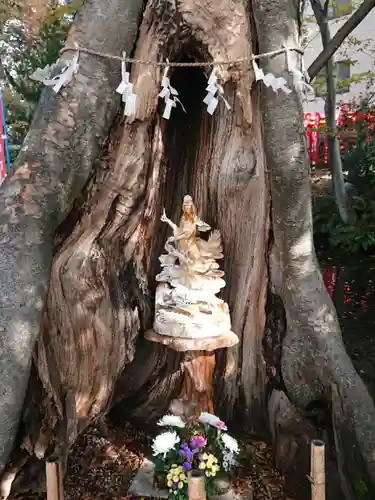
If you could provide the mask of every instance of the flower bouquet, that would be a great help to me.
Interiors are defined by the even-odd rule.
[[[227,427],[218,417],[209,413],[201,413],[198,419],[190,419],[186,422],[176,415],[166,415],[159,421],[157,425],[170,428],[155,437],[152,446],[153,461],[155,468],[155,479],[159,487],[168,489],[170,498],[185,500],[188,496],[187,489],[188,475],[190,471],[200,470],[204,475],[207,495],[215,493],[214,479],[220,474],[228,474],[237,464],[237,458],[239,451],[238,441],[227,433]]]

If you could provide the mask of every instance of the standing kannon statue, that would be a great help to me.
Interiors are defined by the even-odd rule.
[[[173,235],[168,238],[165,247],[167,253],[160,256],[162,271],[155,277],[159,283],[156,292],[154,331],[161,335],[184,338],[198,338],[219,336],[231,330],[231,323],[228,305],[215,295],[225,286],[224,274],[216,261],[223,258],[223,252],[219,230],[212,231],[208,237],[207,241],[199,237],[197,233],[210,231],[211,227],[197,216],[196,209],[191,196],[186,195],[183,200],[181,217],[179,226],[172,222],[166,215],[164,210],[161,220],[169,225],[173,231]]]
[[[225,286],[224,275],[216,261],[224,257],[219,230],[212,231],[206,240],[199,237],[197,233],[210,231],[210,226],[199,218],[191,196],[186,195],[183,200],[181,217],[179,225],[174,224],[166,215],[164,210],[161,220],[169,225],[174,233],[167,240],[165,246],[166,253],[160,256],[162,271],[155,277],[159,283],[156,290],[154,326],[144,335],[148,340],[162,344],[171,349],[185,353],[182,365],[184,376],[183,388],[179,398],[171,402],[170,409],[173,413],[187,416],[193,414],[197,416],[203,411],[213,412],[213,377],[215,366],[215,349],[230,347],[238,343],[239,339],[232,331],[228,305],[215,295]]]

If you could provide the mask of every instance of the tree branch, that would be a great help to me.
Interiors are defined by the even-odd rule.
[[[341,217],[344,222],[348,222],[352,218],[349,212],[349,207],[348,196],[346,191],[342,165],[339,140],[337,136],[336,118],[335,114],[336,108],[336,83],[334,73],[334,61],[331,57],[325,64],[326,72],[326,79],[327,93],[325,101],[326,124],[328,135],[328,162],[332,175],[333,189],[337,206]],[[323,50],[329,45],[331,39],[327,14],[327,0],[323,8],[319,0],[311,0],[311,4],[321,35]]]
[[[322,51],[313,62],[308,69],[308,74],[311,81],[327,63],[327,62],[339,48],[343,42],[349,35],[360,23],[375,6],[375,0],[364,0],[360,6],[336,33],[327,46]]]

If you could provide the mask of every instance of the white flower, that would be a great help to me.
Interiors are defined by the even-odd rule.
[[[238,465],[238,463],[235,457],[233,452],[230,452],[225,449],[223,451],[223,469],[227,472],[228,472]]]
[[[158,421],[157,425],[162,426],[169,426],[174,427],[183,428],[185,427],[185,423],[181,418],[181,417],[173,415],[165,415]]]
[[[153,455],[163,455],[165,459],[165,457],[168,452],[174,448],[176,444],[180,443],[180,439],[176,432],[164,432],[155,437],[152,444],[152,449]]]
[[[227,428],[224,422],[219,419],[220,418],[212,414],[206,412],[202,412],[199,417],[198,421],[204,424],[207,424],[217,428],[221,430],[227,430]]]
[[[233,453],[239,453],[239,446],[237,440],[228,434],[224,433],[220,436],[220,437],[226,449]]]

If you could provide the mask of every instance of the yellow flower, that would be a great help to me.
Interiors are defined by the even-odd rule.
[[[172,486],[173,482],[170,480],[168,480],[167,485],[169,488]]]
[[[183,473],[181,473],[180,476],[180,480],[185,481],[187,479],[185,474]]]
[[[172,464],[171,468],[177,468],[177,464]]]
[[[199,468],[200,469],[205,469],[206,467],[206,465],[204,461],[202,461],[201,463],[200,461]]]
[[[211,477],[215,477],[216,475],[216,470],[212,470],[211,473]]]
[[[209,477],[211,476],[211,472],[207,470],[206,470],[205,474],[208,478]]]
[[[207,453],[205,453],[202,455],[202,459],[204,460],[207,460],[208,456]]]
[[[182,481],[181,480],[178,484],[178,488],[180,489],[183,488],[184,485]]]
[[[173,481],[174,482],[178,482],[179,481],[179,477],[180,476],[176,475],[175,476],[174,475],[172,479]]]

